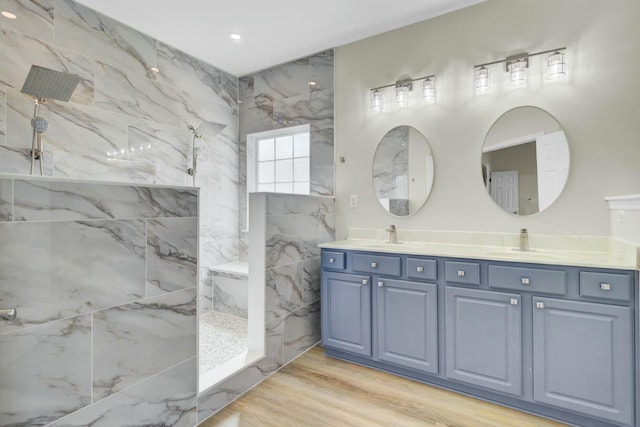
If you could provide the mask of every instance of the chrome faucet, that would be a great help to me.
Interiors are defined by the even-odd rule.
[[[529,236],[528,231],[525,227],[520,230],[519,241],[519,250],[522,251],[529,251]]]
[[[389,243],[398,243],[397,240],[397,231],[396,226],[392,224],[393,225],[390,225],[388,229],[384,230],[390,233],[389,238]]]

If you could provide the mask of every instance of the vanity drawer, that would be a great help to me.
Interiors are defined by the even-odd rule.
[[[534,268],[516,267],[489,265],[488,275],[489,287],[494,288],[517,290],[521,290],[558,295],[566,295],[566,271],[551,270]]]
[[[448,282],[473,285],[480,285],[480,265],[477,263],[453,261],[445,261],[445,280]]]
[[[345,268],[345,264],[346,255],[344,252],[323,250],[321,254],[321,268],[342,270]]]
[[[437,280],[437,261],[433,260],[416,258],[407,258],[407,277],[412,279],[433,280]]]
[[[391,256],[360,254],[353,254],[352,259],[352,270],[355,271],[391,276],[401,276],[401,257]]]
[[[631,279],[629,275],[621,274],[593,272],[580,272],[580,295],[584,297],[592,297],[616,300],[627,301],[631,300]]]

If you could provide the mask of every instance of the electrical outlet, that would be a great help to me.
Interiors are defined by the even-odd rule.
[[[358,196],[356,195],[350,195],[350,207],[353,208],[357,208],[358,204]]]

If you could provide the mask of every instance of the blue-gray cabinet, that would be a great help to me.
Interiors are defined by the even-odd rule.
[[[634,386],[632,316],[630,308],[596,303],[590,303],[535,297],[533,301],[533,347],[534,397],[536,401],[620,422],[629,425],[633,423],[633,408]]]
[[[516,294],[452,287],[446,287],[446,374],[448,378],[516,396],[522,396],[522,340],[520,295]]]
[[[377,339],[378,359],[421,371],[437,374],[438,370],[437,288],[435,284],[413,282],[379,278],[376,284],[376,310],[374,318],[377,318]]]
[[[322,342],[327,346],[360,355],[371,356],[372,345],[371,340],[371,280],[369,276],[329,272],[323,272],[321,298],[322,313],[321,328]]]
[[[638,328],[638,271],[592,268],[344,250],[322,249],[321,263],[322,269],[321,290],[322,342],[328,355],[390,372],[575,425],[591,427],[630,427],[640,425],[640,407],[637,402],[640,377]]]

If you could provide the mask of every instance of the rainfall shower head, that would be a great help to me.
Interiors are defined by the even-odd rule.
[[[220,133],[226,126],[225,124],[218,123],[207,121],[203,121],[197,129],[192,126],[188,126],[189,131],[193,134],[195,138],[200,138],[204,136],[213,137]]]
[[[32,65],[27,77],[22,88],[21,92],[38,98],[53,99],[67,102],[80,81],[80,77],[74,74],[63,72],[53,70],[36,65]]]

